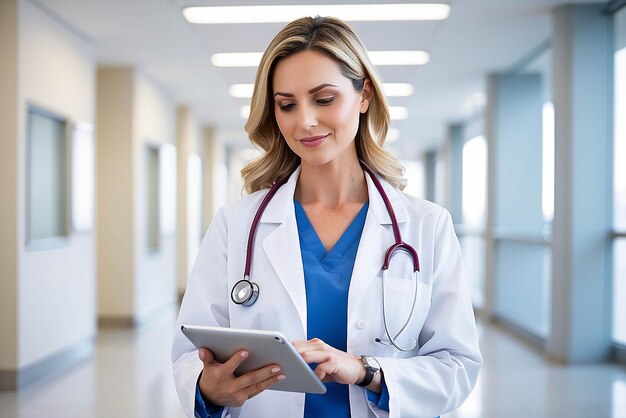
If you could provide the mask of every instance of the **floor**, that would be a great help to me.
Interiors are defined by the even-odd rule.
[[[44,418],[105,418],[118,417],[183,418],[171,377],[169,351],[175,312],[166,312],[149,325],[138,331],[126,330],[104,330],[99,333],[94,357],[60,376],[38,383],[18,392],[0,392],[0,418]],[[534,347],[498,327],[481,325],[481,345],[486,362],[476,389],[462,407],[441,418],[562,418],[626,418],[626,367],[617,365],[600,365],[565,367],[548,363]]]

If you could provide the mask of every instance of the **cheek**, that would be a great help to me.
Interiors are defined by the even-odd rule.
[[[289,126],[288,117],[287,119],[283,113],[284,112],[276,111],[275,112],[275,118],[279,129],[285,138],[290,138],[289,131],[290,130]]]
[[[336,130],[344,135],[349,135],[352,140],[356,134],[358,128],[360,111],[359,113],[359,108],[351,104],[347,106],[347,104],[336,109],[328,115],[330,124]]]

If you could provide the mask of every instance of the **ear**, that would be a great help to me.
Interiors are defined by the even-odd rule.
[[[364,82],[363,89],[361,93],[360,104],[360,113],[364,113],[368,110],[369,104],[372,98],[373,94],[372,88],[372,84],[369,78],[366,78]]]

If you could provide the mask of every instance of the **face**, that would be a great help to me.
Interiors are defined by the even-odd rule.
[[[357,156],[354,142],[359,123],[359,115],[367,110],[371,95],[371,86],[367,79],[362,92],[356,92],[350,79],[342,75],[339,64],[328,56],[317,51],[308,50],[285,58],[276,65],[272,78],[275,116],[280,130],[290,147],[301,159],[303,164],[318,166]]]

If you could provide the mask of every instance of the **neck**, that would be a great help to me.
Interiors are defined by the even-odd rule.
[[[295,197],[301,204],[316,203],[328,208],[338,208],[347,203],[365,203],[368,198],[367,186],[364,173],[356,156],[348,162],[336,160],[320,166],[307,165],[303,160],[301,171],[296,188]]]

